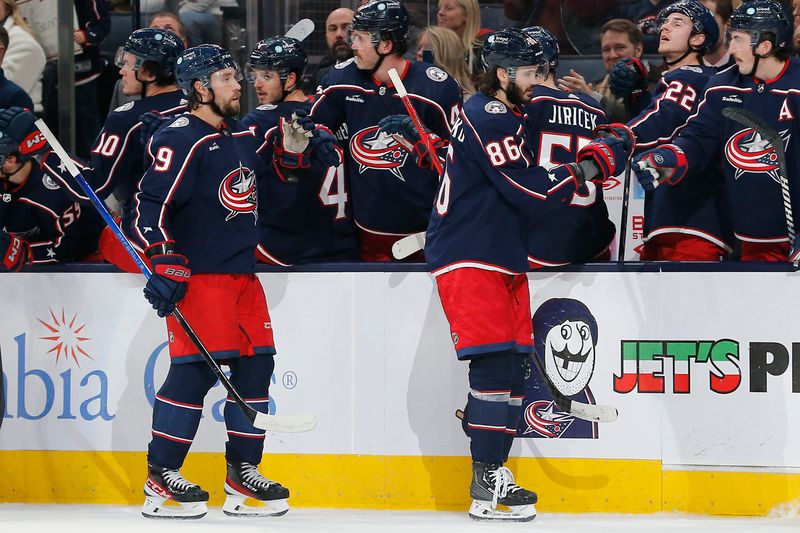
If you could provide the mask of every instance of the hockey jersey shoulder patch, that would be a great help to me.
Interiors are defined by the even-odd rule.
[[[265,104],[257,107],[256,109],[264,111],[268,111],[273,110],[277,108],[277,105],[273,104]]]
[[[187,126],[189,124],[189,120],[188,117],[179,117],[171,123],[168,127],[171,128],[179,128]]]
[[[132,101],[124,104],[118,107],[113,111],[118,112],[124,112],[129,110],[133,108],[136,102],[137,101]]]
[[[681,67],[680,66],[680,70],[683,70],[701,74],[703,73],[703,69],[701,67],[693,65],[686,65]]]
[[[448,74],[440,68],[433,66],[426,68],[426,73],[429,78],[434,81],[438,82],[442,82],[448,78]]]
[[[508,112],[507,107],[502,103],[498,101],[494,100],[487,103],[484,107],[485,111],[490,114],[503,114]]]
[[[45,173],[42,177],[42,182],[45,188],[49,190],[53,190],[54,191],[59,189],[60,187],[57,182],[50,177],[50,176]]]

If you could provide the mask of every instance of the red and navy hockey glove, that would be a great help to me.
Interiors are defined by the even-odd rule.
[[[0,132],[4,133],[0,139],[0,144],[9,144],[13,151],[29,157],[43,153],[48,150],[47,141],[35,125],[36,116],[27,109],[15,106],[0,111]]]
[[[313,134],[310,141],[311,156],[315,162],[324,167],[339,166],[342,162],[342,160],[337,140],[333,134],[326,128],[317,126],[312,130]]]
[[[444,154],[448,143],[429,130],[424,131],[431,144],[430,149],[422,138],[409,115],[396,114],[385,117],[378,122],[380,131],[392,136],[405,150],[415,155],[419,167],[435,170],[433,160],[434,156],[441,161],[440,153]]]
[[[6,233],[5,231],[0,231],[0,251],[2,251],[2,266],[7,270],[17,272],[25,265],[32,261],[32,254],[30,246],[27,241],[15,235]]]
[[[630,143],[617,137],[605,137],[596,139],[583,147],[577,154],[576,161],[579,163],[585,160],[591,160],[597,167],[600,173],[591,177],[587,176],[587,180],[592,181],[597,183],[601,183],[609,178],[622,172],[631,154],[631,147]]]
[[[149,111],[149,112],[142,114],[139,118],[142,124],[140,131],[140,141],[145,147],[149,141],[158,131],[167,126],[175,120],[176,116],[172,115],[162,115],[156,111]]]
[[[684,152],[677,146],[668,144],[661,147],[647,151],[635,157],[632,164],[632,170],[639,182],[646,191],[653,191],[662,181],[673,185],[678,183],[686,175],[688,163]]]
[[[628,149],[632,152],[635,150],[636,142],[635,136],[631,128],[623,123],[611,123],[598,126],[593,130],[593,134],[597,137],[603,138],[612,137],[618,138],[628,144]]]
[[[609,87],[612,93],[618,97],[624,97],[635,96],[647,90],[647,81],[648,69],[645,63],[637,58],[625,58],[619,60],[612,68],[609,74]]]
[[[173,312],[177,304],[185,295],[188,287],[187,283],[191,275],[191,271],[188,265],[188,259],[180,254],[173,253],[170,246],[156,245],[149,248],[146,254],[150,259],[152,266],[152,274],[143,291],[145,296],[161,318],[166,317]]]
[[[397,114],[385,117],[379,121],[378,125],[380,131],[388,135],[398,135],[403,138],[412,146],[421,140],[420,135],[415,126],[412,120],[408,115]]]

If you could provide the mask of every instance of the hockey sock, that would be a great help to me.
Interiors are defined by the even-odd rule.
[[[473,460],[493,464],[502,464],[505,446],[505,439],[512,380],[514,370],[515,356],[514,352],[501,352],[480,357],[470,361],[469,376],[471,391],[468,397],[467,412],[468,419],[467,426],[471,440],[471,453]]]
[[[270,355],[257,355],[237,358],[229,361],[231,372],[231,382],[247,403],[260,412],[268,413],[269,400],[268,396],[270,381],[274,368],[274,357]],[[229,398],[225,405],[224,416],[229,441],[226,444],[226,459],[230,462],[246,462],[256,465],[260,463],[263,451],[265,431],[254,427],[244,415],[236,404]]]
[[[515,357],[514,368],[514,372],[512,380],[505,437],[505,445],[503,458],[503,462],[507,461],[517,430],[522,412],[522,403],[524,396],[526,378],[529,376],[531,363],[530,360],[531,355],[526,353],[525,354],[517,353]]]
[[[156,395],[153,411],[152,439],[148,447],[148,463],[176,470],[181,467],[190,447],[197,430],[202,413],[203,400],[209,389],[213,386],[217,379],[210,367],[202,361],[197,363],[171,364],[165,381]]]

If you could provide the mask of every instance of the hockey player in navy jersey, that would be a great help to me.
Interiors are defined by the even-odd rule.
[[[698,171],[709,165],[721,165],[725,178],[726,193],[731,203],[731,214],[734,233],[741,245],[741,261],[784,261],[791,255],[787,220],[798,220],[800,153],[795,144],[800,133],[800,123],[797,119],[800,112],[800,60],[792,57],[792,23],[779,3],[772,0],[754,0],[737,7],[730,20],[729,49],[736,64],[713,77],[705,89],[702,100],[672,142],[639,154],[634,160],[634,172],[644,188],[650,191],[660,184],[665,187],[680,183],[682,179],[705,179]],[[782,137],[789,168],[779,168],[774,148],[760,133],[722,115],[722,110],[729,107],[749,110],[763,120]],[[788,206],[784,205],[780,174],[788,177]]]
[[[39,157],[47,151],[47,144],[37,129],[31,133],[36,116],[17,107],[6,110],[0,110],[0,192],[0,249],[3,253],[2,265],[9,270],[18,270],[26,263],[38,264],[74,261],[79,260],[97,251],[98,239],[103,224],[99,216],[92,208],[82,206],[59,185],[56,177],[62,177],[59,169],[39,162]],[[79,161],[75,161],[79,168],[85,166]],[[64,170],[64,177],[69,174]]]
[[[328,166],[317,157],[309,157],[303,164],[287,169],[273,161],[275,143],[282,134],[281,127],[287,127],[294,114],[306,114],[310,105],[300,85],[307,62],[307,56],[300,41],[286,37],[272,37],[259,42],[250,54],[246,76],[254,86],[261,105],[242,119],[242,123],[252,129],[259,140],[263,140],[258,150],[265,159],[267,169],[259,183],[259,219],[261,234],[257,252],[258,260],[266,263],[284,266],[313,262],[353,260],[358,258],[353,224],[351,219],[343,165]]]
[[[548,169],[539,166],[532,152],[523,106],[533,97],[534,86],[547,77],[549,68],[540,43],[520,30],[508,29],[487,36],[482,58],[487,71],[479,80],[479,91],[467,101],[453,128],[445,169],[427,231],[426,255],[434,276],[458,359],[469,361],[469,388],[465,425],[472,444],[473,476],[469,492],[473,500],[469,513],[474,519],[526,521],[535,518],[536,494],[517,485],[510,471],[504,467],[518,426],[525,379],[533,346],[527,271],[529,217],[549,203],[568,201],[583,183],[577,162]],[[588,143],[578,154],[578,160],[590,160],[601,169],[600,181],[617,173],[627,160],[631,147],[624,139],[610,138]],[[511,508],[508,512],[497,509],[497,503]]]
[[[427,157],[423,142],[418,142],[412,152],[408,151],[392,136],[379,130],[379,121],[386,116],[407,113],[391,82],[387,72],[393,68],[397,70],[424,125],[437,138],[436,146],[441,147],[449,140],[451,123],[460,111],[461,92],[456,80],[434,65],[402,59],[406,51],[409,20],[405,7],[396,0],[373,0],[356,10],[349,33],[354,59],[338,64],[323,79],[311,111],[312,118],[335,132],[345,123],[350,138],[345,167],[350,188],[353,218],[357,227],[361,259],[372,261],[392,260],[391,247],[399,238],[425,230],[440,176],[431,168],[418,166],[416,154],[424,161]]]
[[[543,27],[535,26],[523,30],[540,44],[549,70],[548,76],[534,87],[532,101],[525,107],[531,143],[530,148],[534,155],[536,164],[547,169],[574,161],[579,150],[594,137],[593,130],[607,122],[605,114],[598,102],[584,93],[568,93],[556,88],[556,69],[559,63],[559,45],[554,36]],[[528,237],[528,260],[532,269],[589,261],[608,260],[610,256],[609,247],[615,235],[615,226],[609,219],[602,188],[592,182],[587,182],[564,203],[558,203],[544,212],[532,215]]]
[[[231,382],[247,402],[260,412],[267,412],[275,352],[271,321],[262,287],[254,273],[259,236],[256,173],[262,163],[256,152],[257,139],[249,129],[232,118],[240,111],[241,71],[229,52],[215,45],[203,45],[186,50],[177,60],[176,81],[187,96],[190,112],[180,116],[153,136],[146,147],[152,163],[143,176],[124,225],[127,232],[137,238],[152,265],[153,274],[145,286],[144,294],[161,316],[167,318],[171,362],[167,378],[157,394],[153,414],[152,438],[148,450],[148,467],[143,514],[149,517],[201,518],[206,512],[207,492],[183,478],[179,472],[200,423],[204,397],[217,379],[171,314],[176,305],[199,334],[212,356],[231,369]],[[228,438],[225,454],[227,465],[225,514],[234,515],[279,515],[287,512],[289,490],[259,474],[265,433],[253,426],[232,401],[223,409]],[[265,507],[253,508],[244,504],[246,497],[264,501]],[[168,498],[182,504],[179,508],[163,505]]]
[[[665,59],[667,70],[657,86],[653,102],[638,116],[628,123],[636,138],[636,150],[642,152],[669,141],[678,129],[697,108],[708,80],[717,72],[714,68],[703,66],[702,55],[719,40],[719,29],[714,17],[707,7],[696,0],[681,0],[664,8],[659,15],[659,51]],[[732,240],[727,202],[724,193],[724,180],[718,164],[713,161],[695,171],[696,176],[691,176],[672,187],[663,187],[645,192],[644,217],[644,242],[639,251],[642,260],[718,261],[727,257],[732,250]]]

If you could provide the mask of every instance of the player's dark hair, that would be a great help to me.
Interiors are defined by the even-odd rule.
[[[187,105],[191,111],[199,109],[203,103],[198,92],[193,88],[186,97],[187,101]]]
[[[477,90],[488,96],[495,96],[501,88],[499,77],[497,75],[497,67],[488,71],[479,74],[476,84]]]
[[[160,66],[157,62],[151,61],[145,61],[139,69],[154,76],[154,84],[162,87],[172,85],[176,83],[175,75],[173,70],[168,71]]]
[[[723,24],[727,24],[731,17],[733,12],[733,0],[717,0],[715,3],[716,7],[715,14],[719,15],[722,20]]]
[[[406,40],[397,40],[393,38],[390,34],[386,33],[381,34],[381,41],[392,41],[392,48],[391,55],[394,55],[398,57],[403,57],[408,50],[408,44]]]
[[[2,46],[6,48],[8,48],[9,41],[9,37],[7,31],[4,27],[0,26],[0,38],[0,46]]]

